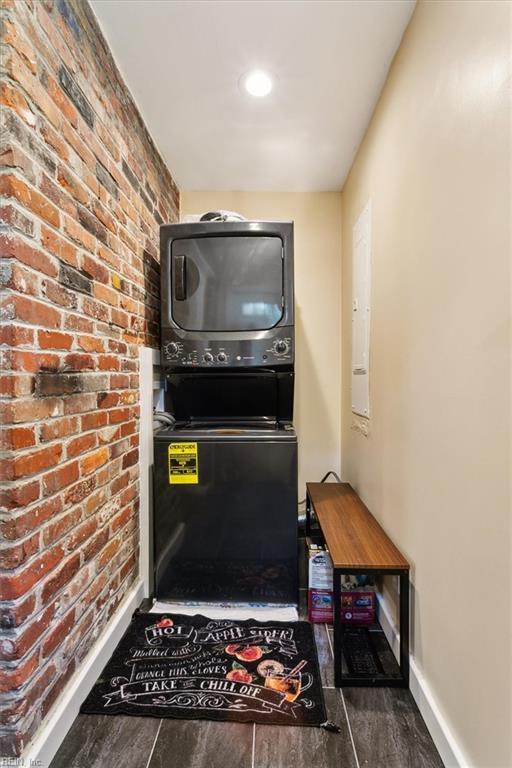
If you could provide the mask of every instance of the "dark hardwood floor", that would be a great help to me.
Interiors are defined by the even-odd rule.
[[[133,717],[82,715],[78,716],[49,768],[416,768],[443,768],[442,762],[409,690],[386,688],[347,688],[342,691],[333,687],[332,643],[327,625],[315,625],[314,629],[329,719],[341,726],[341,734],[332,734],[318,728],[266,726],[262,725]],[[305,618],[306,589],[301,591],[301,618]]]

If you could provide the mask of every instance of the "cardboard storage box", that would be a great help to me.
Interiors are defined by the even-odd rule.
[[[333,623],[333,574],[332,563],[329,553],[320,542],[313,539],[307,539],[308,557],[308,618],[311,623]],[[376,598],[374,589],[367,579],[363,579],[364,584],[359,584],[358,580],[353,577],[347,577],[342,581],[341,604],[341,619],[342,623],[373,624],[376,619]]]

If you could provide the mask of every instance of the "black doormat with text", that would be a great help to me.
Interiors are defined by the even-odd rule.
[[[286,725],[323,726],[331,730],[338,729],[327,722],[319,668],[312,628],[307,622],[259,622],[255,620],[237,621],[227,620],[215,621],[199,615],[149,614],[136,613],[118,646],[81,708],[82,713],[109,715],[117,714],[177,718],[222,720]]]

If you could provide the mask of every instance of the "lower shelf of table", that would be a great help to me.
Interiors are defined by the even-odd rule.
[[[406,685],[396,658],[380,625],[376,623],[368,626],[342,625],[341,630],[341,686],[396,686],[400,687]],[[340,659],[335,652],[335,664],[339,665]]]

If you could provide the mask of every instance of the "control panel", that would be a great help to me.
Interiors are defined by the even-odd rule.
[[[284,365],[291,366],[294,361],[294,345],[293,330],[289,328],[279,329],[279,335],[274,335],[270,338],[243,340],[204,340],[178,339],[174,335],[170,338],[172,331],[166,331],[162,340],[162,366],[167,368],[182,367],[202,367],[223,368],[253,367]]]

